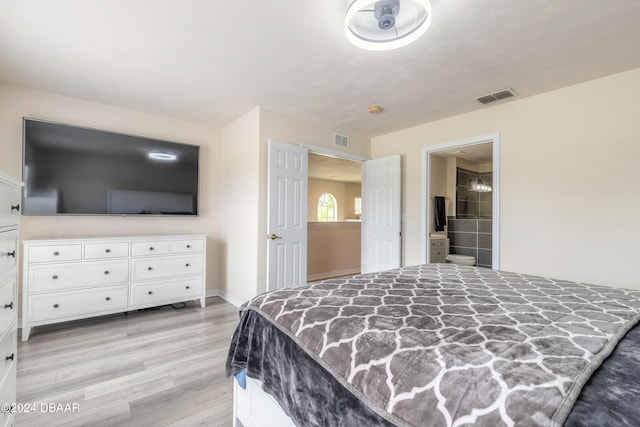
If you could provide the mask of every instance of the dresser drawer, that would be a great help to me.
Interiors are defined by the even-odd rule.
[[[202,295],[202,277],[193,277],[195,278],[180,279],[149,283],[136,283],[131,285],[130,302],[131,306],[139,306],[165,302],[170,300],[177,301],[183,301],[198,298]]]
[[[0,379],[4,377],[6,373],[10,371],[17,363],[17,327],[16,322],[12,323],[9,331],[0,344]]]
[[[7,232],[0,232],[0,277],[4,273],[17,265],[17,259],[18,253],[17,249],[18,245],[18,236],[17,231],[9,231]]]
[[[119,310],[127,307],[128,303],[128,285],[115,286],[102,287],[79,291],[71,292],[61,292],[32,295],[28,297],[29,321],[34,322],[71,317],[86,314],[93,314],[98,315],[103,312],[108,312],[114,310]]]
[[[169,253],[169,241],[150,241],[148,242],[136,242],[132,243],[132,256],[160,255]]]
[[[430,239],[430,247],[431,249],[444,248],[446,247],[446,239]]]
[[[68,245],[54,245],[32,246],[28,248],[28,257],[30,263],[47,262],[80,260],[82,252],[82,244],[70,244]]]
[[[10,226],[15,226],[19,224],[21,212],[21,189],[0,185],[0,228]]]
[[[191,255],[168,257],[160,257],[136,259],[132,259],[132,280],[142,280],[168,277],[183,276],[201,274],[203,269],[203,257],[201,253],[197,255]]]
[[[28,286],[30,292],[38,292],[68,289],[120,283],[128,282],[128,260],[124,259],[123,260],[101,261],[90,261],[82,263],[64,263],[49,265],[41,265],[29,267],[29,281]]]
[[[178,240],[170,242],[169,251],[171,253],[180,253],[199,252],[203,252],[204,248],[204,239],[194,239],[192,240]]]
[[[0,283],[0,325],[9,325],[17,318],[17,298],[16,294],[17,284],[17,280],[16,276],[14,276]]]
[[[445,263],[446,261],[446,257],[447,255],[444,249],[432,249],[430,252],[430,263]]]
[[[108,258],[127,257],[129,254],[129,244],[125,242],[120,242],[116,243],[97,243],[85,244],[85,259],[93,259]]]

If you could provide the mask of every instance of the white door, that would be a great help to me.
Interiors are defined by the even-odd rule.
[[[401,259],[401,160],[398,155],[363,162],[362,197],[363,201],[362,218],[362,273],[375,272],[400,267]]]
[[[308,149],[276,141],[269,140],[268,203],[268,279],[267,290],[307,283],[307,211],[308,177]]]

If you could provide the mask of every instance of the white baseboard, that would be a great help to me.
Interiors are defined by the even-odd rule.
[[[359,274],[361,269],[358,267],[356,268],[351,268],[338,270],[327,272],[311,274],[307,276],[307,282],[311,282],[332,277],[336,277],[343,276]]]
[[[219,290],[217,289],[206,289],[206,292],[205,297],[209,298],[207,297],[219,296]]]
[[[217,295],[219,296],[228,302],[237,307],[240,307],[246,300],[237,297],[225,291],[221,290],[217,290]]]

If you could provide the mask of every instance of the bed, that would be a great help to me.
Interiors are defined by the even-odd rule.
[[[640,328],[634,328],[640,319],[640,292],[450,264],[427,264],[286,288],[259,295],[241,307],[240,322],[231,343],[226,368],[228,376],[236,375],[236,416],[245,426],[260,425],[339,426],[562,426],[640,425],[640,373]],[[273,401],[262,400],[266,392]],[[255,411],[255,415],[245,416],[245,411]]]

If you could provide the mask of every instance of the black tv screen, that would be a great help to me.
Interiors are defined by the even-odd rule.
[[[23,118],[23,180],[26,184],[23,193],[23,214],[28,215],[198,215],[198,169],[199,147],[191,145],[37,120]]]

